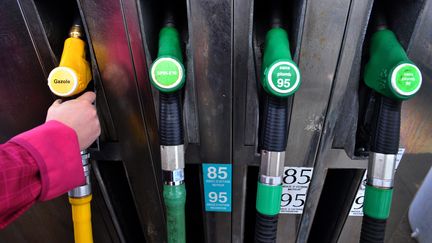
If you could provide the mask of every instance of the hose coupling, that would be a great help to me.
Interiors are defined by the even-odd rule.
[[[160,145],[161,156],[162,170],[167,171],[174,171],[180,169],[184,169],[185,165],[184,156],[184,145],[180,145],[170,146]]]
[[[393,187],[396,162],[396,155],[392,154],[386,154],[371,152],[369,158],[367,177],[367,183],[372,186],[380,188],[391,188]]]
[[[261,157],[260,174],[259,181],[264,184],[271,185],[281,185],[285,158],[285,152],[277,152],[262,150],[261,153]]]
[[[184,183],[184,169],[176,169],[178,170],[169,171],[163,170],[163,177],[164,183],[165,185],[176,186],[180,185]]]
[[[68,196],[74,198],[80,198],[85,197],[91,195],[92,191],[91,190],[91,180],[90,176],[91,172],[91,166],[89,162],[90,156],[90,154],[86,151],[81,151],[81,156],[83,167],[84,174],[85,178],[85,184],[80,186],[73,189],[68,192]]]

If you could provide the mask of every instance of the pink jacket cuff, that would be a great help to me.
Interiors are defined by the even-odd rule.
[[[78,186],[83,185],[85,181],[77,136],[74,130],[60,122],[56,121],[49,121],[42,125],[21,134],[11,139],[11,141],[27,149],[37,163],[40,172],[41,182],[41,193],[38,200],[45,201],[57,197]]]

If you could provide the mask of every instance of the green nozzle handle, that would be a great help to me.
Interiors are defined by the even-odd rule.
[[[183,86],[185,82],[185,70],[183,65],[183,61],[181,48],[179,34],[177,30],[173,27],[165,27],[161,29],[159,36],[159,42],[158,57],[153,63],[150,70],[150,78],[152,83],[159,91],[167,93],[171,93],[180,90]]]
[[[414,96],[420,88],[422,81],[421,73],[419,69],[407,56],[403,48],[398,41],[394,33],[387,29],[383,29],[374,33],[371,39],[370,52],[370,58],[365,67],[365,73],[364,78],[366,85],[381,94],[389,98],[397,100],[406,100]]]
[[[273,28],[268,31],[266,36],[263,57],[261,82],[264,89],[268,94],[283,98],[294,94],[300,86],[301,82],[301,78],[299,69],[293,61],[291,57],[288,36],[286,31],[281,28]]]
[[[167,233],[168,243],[186,243],[185,222],[185,210],[186,194],[185,183],[177,186],[164,185],[163,192],[164,199],[166,208],[167,222]]]

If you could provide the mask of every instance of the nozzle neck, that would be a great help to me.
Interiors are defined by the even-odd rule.
[[[81,38],[83,36],[82,31],[82,27],[80,25],[74,24],[71,28],[69,32],[69,37],[76,38]]]

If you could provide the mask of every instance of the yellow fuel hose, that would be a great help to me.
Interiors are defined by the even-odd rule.
[[[75,198],[69,197],[69,201],[72,207],[72,214],[74,229],[74,233],[75,243],[93,243],[92,229],[91,218],[91,210],[90,203],[93,195],[90,195],[85,197],[79,198]]]

